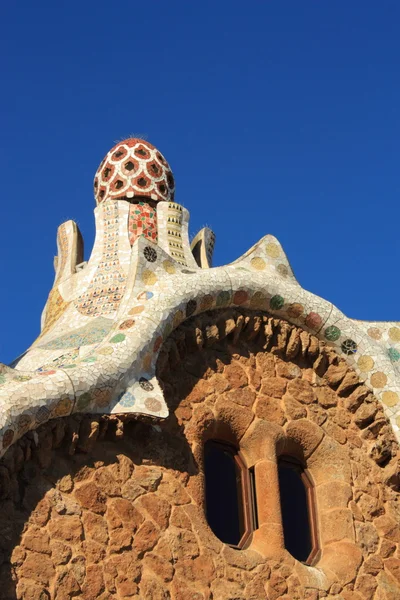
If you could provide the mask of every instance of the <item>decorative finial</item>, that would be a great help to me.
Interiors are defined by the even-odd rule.
[[[164,156],[151,144],[144,140],[136,138],[130,138],[117,143],[108,153],[99,166],[94,179],[94,192],[96,203],[99,204],[109,198],[130,200],[135,197],[146,197],[156,201],[172,201],[174,197],[175,186],[173,174]]]

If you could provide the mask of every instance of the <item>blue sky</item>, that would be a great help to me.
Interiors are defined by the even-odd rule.
[[[66,219],[76,219],[84,236],[87,258],[92,247],[94,231],[92,181],[97,166],[116,139],[141,134],[161,149],[171,164],[177,183],[176,200],[190,209],[192,234],[207,223],[217,234],[215,264],[233,261],[268,232],[279,238],[302,286],[336,304],[345,314],[358,319],[400,320],[398,301],[399,228],[400,52],[400,5],[397,1],[287,0],[241,2],[234,0],[127,2],[112,3],[99,0],[60,2],[22,0],[3,4],[0,48],[2,59],[1,130],[0,155],[3,177],[0,247],[3,292],[0,296],[0,360],[7,363],[27,348],[39,332],[40,314],[52,283],[56,228]]]

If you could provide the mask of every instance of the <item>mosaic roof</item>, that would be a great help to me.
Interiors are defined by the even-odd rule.
[[[94,179],[94,196],[97,204],[111,198],[115,199],[141,197],[147,197],[155,201],[168,201],[173,200],[175,187],[173,174],[164,156],[149,142],[136,138],[129,138],[116,144],[107,154],[99,166]]]
[[[263,311],[298,326],[322,340],[346,360],[380,401],[396,434],[400,439],[400,322],[364,322],[350,319],[331,303],[303,289],[295,277],[282,247],[276,238],[268,234],[233,263],[211,268],[215,234],[206,228],[196,235],[191,245],[189,239],[189,211],[171,199],[173,194],[173,178],[166,161],[152,145],[141,140],[129,139],[116,145],[108,154],[96,175],[98,184],[96,194],[105,190],[95,210],[96,228],[95,244],[88,263],[80,264],[79,231],[75,222],[69,221],[60,226],[57,237],[58,252],[55,281],[42,316],[42,333],[12,368],[0,364],[0,455],[19,437],[49,419],[78,412],[110,414],[134,414],[165,418],[168,411],[156,374],[156,364],[161,346],[173,330],[191,316],[226,307],[238,307]],[[136,178],[145,173],[148,181],[142,189]],[[123,186],[117,191],[115,183],[121,175]],[[151,176],[151,164],[158,166],[158,172]],[[113,166],[114,171],[105,174],[108,163]],[[133,174],[126,166],[132,158]],[[132,202],[120,202],[121,194]],[[148,192],[148,200],[140,199]]]

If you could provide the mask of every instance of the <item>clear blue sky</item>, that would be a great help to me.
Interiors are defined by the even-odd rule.
[[[173,168],[177,185],[176,200],[191,210],[191,233],[208,223],[217,234],[216,265],[234,260],[268,232],[279,238],[302,286],[333,302],[349,316],[362,319],[400,320],[398,270],[399,261],[400,3],[396,0],[301,0],[224,0],[131,2],[22,0],[3,4],[0,47],[2,56],[0,109],[2,128],[0,147],[3,182],[1,194],[0,247],[3,292],[0,296],[0,360],[6,363],[22,352],[38,334],[40,314],[53,280],[56,226],[69,218],[77,221],[84,235],[88,257],[94,237],[92,179],[99,162],[117,139],[142,133],[164,153]]]

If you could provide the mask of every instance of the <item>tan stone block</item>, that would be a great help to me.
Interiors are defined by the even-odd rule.
[[[50,516],[51,506],[48,498],[45,497],[39,501],[34,509],[31,513],[29,517],[29,522],[33,523],[39,526],[39,527],[43,527],[47,523]]]
[[[45,529],[36,527],[30,527],[23,537],[22,541],[22,545],[28,550],[40,553],[50,554],[51,552],[49,542],[49,538],[48,534]]]
[[[181,406],[178,406],[174,413],[177,419],[179,425],[180,425],[191,420],[193,412],[191,407],[187,406],[179,405]]]
[[[399,587],[399,593],[400,591],[400,559],[392,557],[387,559],[384,562],[384,568],[386,572],[390,575],[397,584]]]
[[[395,543],[390,541],[391,540],[382,539],[380,544],[379,551],[379,555],[383,558],[387,558],[393,555],[396,549],[396,547]]]
[[[245,388],[240,388],[230,391],[225,394],[225,398],[230,401],[242,406],[251,407],[256,399],[256,393],[248,387],[243,387]]]
[[[373,420],[377,412],[378,408],[374,403],[368,403],[364,402],[356,411],[354,417],[354,421],[359,428],[364,428],[370,424]]]
[[[282,519],[281,514],[278,473],[277,465],[276,461],[261,460],[255,464],[255,478],[257,510],[259,525],[271,523],[281,524]]]
[[[344,600],[364,600],[364,599],[359,593],[352,591],[348,590],[344,590],[341,595]]]
[[[171,504],[178,505],[182,505],[190,503],[191,499],[187,492],[180,482],[172,477],[168,479],[164,478],[159,487],[159,493],[163,495]]]
[[[53,563],[57,566],[66,564],[70,559],[72,555],[72,551],[70,546],[61,541],[57,540],[51,540],[50,543],[51,555]]]
[[[307,411],[305,407],[291,396],[290,394],[286,393],[283,398],[282,404],[287,418],[293,420],[304,418],[307,416]]]
[[[173,600],[205,600],[204,594],[196,588],[190,587],[183,580],[176,576],[173,581],[171,588],[171,596],[167,595],[161,596],[157,596],[157,598],[153,598],[153,600],[169,600],[170,597]],[[219,597],[215,597],[215,600],[219,600]]]
[[[363,599],[368,600],[372,600],[377,586],[377,582],[376,578],[371,575],[367,574],[362,574],[357,577],[357,580],[355,586],[355,591],[360,593]]]
[[[121,493],[121,488],[119,482],[117,482],[111,470],[106,467],[104,467],[97,470],[94,475],[94,481],[96,484],[105,495],[113,497],[114,496],[119,496]]]
[[[101,544],[89,538],[83,542],[82,546],[85,557],[88,563],[93,563],[95,564],[103,560],[105,556],[107,547],[103,544]],[[52,556],[53,560],[54,560],[53,554]],[[120,531],[119,529],[115,531]]]
[[[116,586],[116,590],[120,598],[124,599],[129,598],[133,600],[139,600],[139,596],[136,595],[139,590],[137,583],[136,583],[131,580],[126,579],[122,581],[117,581]],[[107,600],[111,600],[111,596],[107,596]]]
[[[198,543],[195,535],[190,531],[177,529],[175,530],[170,527],[167,532],[166,539],[170,547],[175,563],[181,559],[194,558],[198,556],[200,552]],[[202,532],[200,531],[198,535],[201,536]]]
[[[82,521],[84,528],[85,533],[85,537],[90,537],[96,541],[101,544],[107,544],[109,536],[108,533],[108,529],[106,520],[101,516],[94,513],[88,512],[84,512],[82,517]]]
[[[204,440],[208,434],[212,431],[213,426],[215,426],[215,418],[213,413],[209,407],[204,405],[200,405],[195,408],[192,419],[187,425],[185,429],[185,434],[188,440],[192,441],[197,440]]]
[[[100,565],[88,565],[86,571],[86,576],[85,581],[82,587],[82,592],[84,600],[97,600],[100,594],[104,591],[105,587],[102,569]]]
[[[317,402],[324,408],[329,408],[337,405],[338,399],[337,395],[332,389],[325,385],[324,386],[318,387],[316,389]]]
[[[317,595],[317,598],[322,598],[326,592],[336,580],[336,575],[326,568],[322,569],[319,562],[318,564],[318,568],[312,568],[298,561],[294,561],[293,570],[294,573],[298,578],[301,584],[305,588],[314,588],[321,591],[321,595]]]
[[[348,429],[350,430],[347,430],[347,438],[348,446],[350,447],[361,448],[363,443],[360,437],[357,433],[356,431],[352,430]]]
[[[325,436],[317,448],[307,460],[307,465],[311,473],[313,479],[316,485],[331,481],[342,481],[351,484],[351,473],[349,456],[346,450],[335,441],[330,438]]]
[[[353,370],[347,373],[337,389],[337,394],[340,396],[347,396],[355,387],[359,385],[359,377]]]
[[[364,385],[359,385],[361,386],[356,387],[354,391],[349,395],[349,397],[344,400],[344,407],[348,410],[353,413],[356,411],[363,401],[371,397],[372,399],[371,390]]]
[[[251,424],[240,442],[241,452],[245,459],[246,465],[249,467],[253,466],[258,460],[265,459],[274,459],[276,456],[276,448],[278,443],[282,443],[285,438],[285,434],[283,429],[275,423],[270,423],[261,419],[255,419]]]
[[[134,533],[145,519],[136,508],[132,504],[128,499],[116,498],[109,502],[107,513],[107,520],[109,528],[112,529],[120,527],[125,527],[130,528]]]
[[[273,355],[269,353],[265,352],[260,352],[256,354],[256,360],[257,368],[262,372],[262,377],[275,377],[275,359]]]
[[[57,487],[61,492],[68,493],[72,491],[74,484],[74,482],[70,474],[68,474],[64,476],[57,482]]]
[[[311,404],[316,400],[316,396],[314,388],[310,384],[309,382],[303,379],[295,379],[288,382],[287,390],[290,395],[295,399],[300,402],[306,404]]]
[[[26,550],[21,546],[15,546],[13,550],[12,551],[10,558],[10,562],[14,567],[19,566],[22,564],[26,556]],[[2,557],[3,559],[3,554]]]
[[[153,466],[149,467],[145,466],[140,466],[135,469],[134,481],[147,491],[152,492],[156,491],[162,479],[163,472],[160,468]]]
[[[323,556],[318,566],[323,569],[327,569],[334,573],[337,578],[339,583],[343,586],[349,583],[355,578],[362,561],[362,554],[360,550],[355,544],[345,541],[333,543],[324,548]]]
[[[172,580],[174,573],[174,568],[172,564],[166,559],[158,555],[157,550],[153,553],[147,553],[143,560],[143,565],[147,568],[154,572],[154,574],[165,582],[168,582]]]
[[[390,517],[386,515],[382,515],[374,520],[374,525],[379,535],[388,539],[396,543],[400,543],[400,526],[395,520]]]
[[[104,574],[107,574],[108,578],[113,578],[117,580],[122,581],[128,578],[133,581],[136,582],[140,581],[142,565],[140,560],[138,560],[138,556],[132,551],[124,552],[118,554],[114,554],[110,556],[110,558],[105,560],[103,564],[104,570]]]
[[[363,568],[365,572],[365,573],[376,576],[379,572],[379,571],[383,569],[383,561],[381,556],[377,555],[373,555],[368,558],[368,559],[364,561]]]
[[[257,417],[265,420],[271,422],[276,423],[281,426],[285,423],[286,419],[283,411],[280,405],[280,401],[274,398],[267,396],[259,395],[257,399],[256,403],[254,407],[254,411]]]
[[[285,393],[288,384],[288,380],[282,377],[263,377],[262,384],[260,392],[264,395],[269,396],[276,398],[282,398]]]
[[[250,386],[256,390],[257,392],[260,388],[262,379],[262,375],[261,371],[255,368],[249,367],[246,370]]]
[[[239,363],[235,361],[225,367],[224,372],[224,377],[228,383],[229,387],[234,389],[244,387],[248,385],[248,380],[247,375],[243,368]]]
[[[399,586],[395,583],[390,575],[384,571],[381,571],[378,576],[378,587],[375,595],[374,600],[398,600],[399,596]]]
[[[301,448],[304,458],[308,459],[319,445],[324,437],[324,433],[322,429],[315,424],[306,419],[298,419],[300,420],[293,421],[288,424],[286,428],[286,435],[287,441],[285,445],[289,448],[291,443]]]
[[[310,404],[312,405],[307,405],[307,415],[309,420],[320,426],[326,421],[327,417],[327,413],[322,407],[317,404]]]
[[[188,516],[183,507],[179,506],[172,507],[172,512],[170,522],[170,524],[178,528],[190,530],[191,528],[191,522]]]
[[[7,582],[2,581],[2,584],[0,592],[0,599],[9,600],[16,598],[24,600],[47,600],[51,597],[48,592],[42,584],[38,584],[26,579],[18,579],[17,589],[10,581],[10,589]],[[14,595],[16,591],[17,595]]]
[[[223,399],[219,399],[215,405],[215,420],[218,433],[218,437],[222,437],[222,439],[227,439],[237,444],[247,430],[254,417],[252,410],[246,407],[236,405]]]
[[[278,357],[276,357],[276,375],[279,377],[283,377],[287,379],[293,379],[301,377],[301,369],[297,365],[292,362],[288,362],[284,361]]]
[[[269,600],[276,600],[281,597],[287,592],[288,586],[286,580],[281,576],[277,572],[273,572],[267,584],[268,596]]]
[[[148,494],[141,497],[138,502],[137,507],[142,507],[146,510],[149,515],[162,530],[167,528],[169,523],[169,519],[171,512],[171,506],[164,498],[156,496],[155,494]]]
[[[366,493],[362,493],[358,499],[357,503],[362,513],[365,520],[369,521],[376,517],[380,515],[384,512],[383,504],[381,500],[370,495]]]
[[[355,522],[356,539],[358,544],[361,549],[368,554],[377,552],[379,541],[379,537],[376,528],[370,523],[361,523]]]
[[[212,558],[208,555],[203,554],[194,558],[189,558],[178,561],[175,565],[176,574],[180,577],[187,581],[194,582],[198,581],[205,584],[205,585],[213,579],[215,570]]]
[[[305,380],[314,387],[318,384],[319,385],[323,385],[323,381],[318,373],[323,369],[326,370],[326,366],[321,363],[325,363],[326,360],[323,355],[319,355],[315,362],[313,364],[313,368],[302,368],[301,373],[301,379]]]
[[[328,368],[324,376],[330,386],[335,386],[340,383],[344,378],[346,374],[349,370],[349,367],[343,362],[338,365],[331,364]]]
[[[106,509],[106,497],[97,485],[93,482],[88,482],[82,484],[75,488],[74,493],[75,497],[78,501],[81,506],[94,512],[99,514],[103,514]]]
[[[121,496],[126,499],[133,501],[141,495],[145,493],[145,489],[141,487],[138,483],[133,480],[129,480],[123,484],[121,492]]]
[[[216,600],[229,600],[234,598],[236,600],[245,600],[244,592],[244,588],[243,584],[235,582],[219,579],[215,579],[211,584],[212,598]]]
[[[328,482],[320,485],[315,488],[318,510],[324,511],[336,508],[346,508],[352,497],[352,488],[348,483],[337,481],[332,482]]]
[[[64,568],[57,573],[57,577],[55,585],[55,598],[58,600],[70,600],[70,598],[74,596],[82,590],[73,572],[68,570],[69,569]]]
[[[49,525],[49,531],[51,539],[58,539],[69,542],[77,542],[81,540],[83,535],[83,529],[81,521],[78,516],[59,516],[61,517],[56,517],[50,520]]]
[[[160,532],[158,528],[150,521],[145,521],[140,527],[134,536],[132,548],[140,555],[144,554],[153,548],[156,544],[160,536]]]
[[[212,393],[222,394],[224,392],[229,388],[229,384],[227,378],[223,374],[219,373],[215,373],[206,383],[205,388],[200,382],[196,386],[191,394],[189,394],[188,399],[191,402],[193,402],[192,398],[192,394],[196,390],[195,398],[194,402],[202,402],[206,396]],[[198,391],[198,385],[200,391]]]
[[[19,576],[24,577],[38,583],[48,586],[55,574],[55,570],[51,558],[44,554],[40,554],[32,552],[29,552],[19,570]]]
[[[109,547],[110,553],[114,553],[129,549],[131,547],[132,539],[132,533],[130,529],[124,528],[118,528],[110,531]]]
[[[355,537],[354,533],[352,513],[348,508],[340,508],[327,511],[320,511],[320,535],[323,543],[327,544],[331,542],[338,542],[342,540],[348,540],[353,542]]]
[[[246,585],[244,598],[247,600],[258,600],[266,598],[265,585],[268,578],[263,574],[255,574],[257,575],[252,574],[252,578],[250,582]]]
[[[326,434],[342,445],[346,444],[347,436],[344,430],[331,420],[327,420],[322,427]]]

